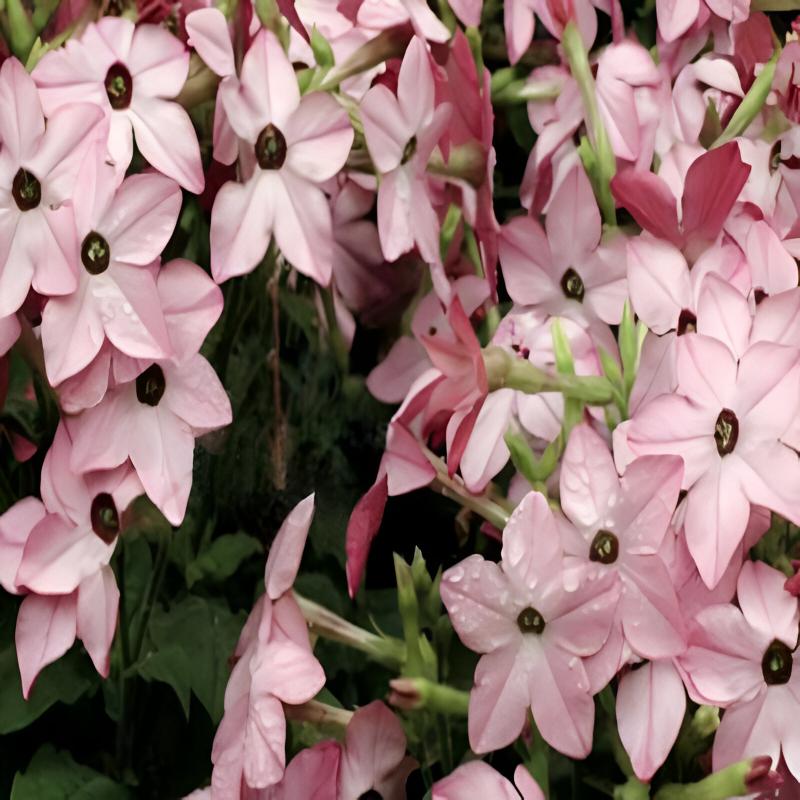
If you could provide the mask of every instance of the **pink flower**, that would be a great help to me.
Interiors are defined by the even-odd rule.
[[[750,166],[742,161],[737,142],[730,142],[722,146],[704,153],[694,160],[686,173],[681,195],[680,217],[676,196],[664,178],[643,170],[629,169],[617,174],[611,181],[612,191],[618,203],[628,209],[640,226],[658,238],[665,239],[686,252],[691,261],[695,259],[704,248],[716,240],[750,173]]]
[[[414,759],[406,756],[406,737],[399,720],[381,701],[374,701],[356,711],[347,727],[340,765],[338,798],[359,798],[374,792],[385,800],[403,800],[406,796],[405,785],[407,777],[418,765]]]
[[[442,578],[441,594],[456,632],[467,647],[483,654],[476,669],[475,683],[470,696],[469,719],[470,746],[478,754],[507,746],[521,733],[529,707],[545,741],[569,757],[583,758],[591,751],[594,705],[582,659],[596,653],[607,640],[619,594],[618,586],[604,578],[583,582],[572,592],[564,587],[561,544],[556,522],[544,496],[531,491],[514,511],[503,533],[502,562],[498,565],[475,554],[446,572]]]
[[[327,93],[312,93],[301,98],[293,69],[274,34],[261,30],[245,56],[241,72],[241,83],[226,80],[220,85],[218,103],[222,101],[229,123],[244,144],[242,164],[247,182],[225,184],[216,196],[211,221],[211,271],[218,282],[251,271],[265,255],[271,236],[294,267],[323,285],[329,284],[332,270],[333,242],[330,207],[320,184],[334,176],[344,166],[354,135],[346,113]]]
[[[538,306],[551,315],[566,317],[584,325],[600,320],[610,324],[618,324],[621,319],[627,288],[626,280],[625,237],[617,236],[601,244],[602,223],[590,184],[583,167],[579,164],[572,168],[555,193],[550,203],[544,230],[534,218],[527,216],[516,217],[504,226],[499,243],[499,257],[510,296],[517,304]]]
[[[99,673],[105,677],[109,670],[109,651],[115,630],[119,592],[109,563],[120,531],[122,514],[132,500],[141,493],[141,485],[128,466],[109,472],[77,476],[69,468],[71,442],[67,427],[62,422],[43,464],[41,488],[44,504],[30,498],[22,501],[3,516],[20,526],[2,544],[11,565],[16,565],[16,574],[9,586],[10,573],[5,575],[4,586],[16,592],[30,592],[20,607],[15,634],[24,697],[28,695],[35,679],[41,669],[64,654],[77,636],[82,639]]]
[[[561,505],[565,514],[575,527],[562,530],[566,551],[577,559],[578,579],[584,578],[587,558],[601,575],[612,574],[621,586],[620,601],[611,635],[600,653],[593,657],[587,667],[594,688],[599,691],[628,659],[623,643],[641,658],[656,659],[678,655],[685,647],[684,625],[670,574],[658,553],[676,506],[684,467],[678,457],[657,456],[643,457],[629,465],[622,480],[618,476],[610,451],[600,436],[586,423],[573,428],[563,459],[560,478]]]
[[[751,504],[762,505],[794,520],[799,519],[800,465],[794,452],[780,441],[796,417],[800,393],[800,353],[796,348],[760,341],[735,354],[720,340],[698,334],[688,334],[679,340],[677,359],[677,393],[659,396],[638,409],[627,429],[627,446],[636,455],[667,453],[681,455],[684,460],[683,488],[688,490],[685,530],[688,547],[706,584],[711,588],[720,580],[746,529]]]
[[[777,65],[773,85],[781,109],[789,120],[797,124],[800,120],[800,74],[797,67],[800,63],[800,44],[796,40],[787,43],[781,52]]]
[[[176,260],[163,267],[158,280],[158,291],[175,357],[169,360],[129,362],[125,366],[134,371],[130,378],[108,390],[102,401],[75,417],[71,427],[74,439],[71,467],[79,471],[114,468],[130,459],[148,495],[174,525],[183,519],[191,486],[195,437],[230,423],[232,411],[228,397],[211,365],[198,351],[204,337],[219,315],[222,303],[220,292],[198,266],[183,260]],[[108,382],[110,353],[106,352],[106,358],[100,363],[102,381]]]
[[[273,541],[265,570],[266,593],[257,603],[243,628],[235,654],[237,661],[226,689],[224,706],[225,712],[214,740],[212,752],[212,795],[219,800],[238,800],[247,789],[262,789],[279,783],[284,775],[286,725],[282,703],[297,705],[312,699],[325,683],[324,671],[311,650],[306,623],[291,591],[314,514],[314,495],[309,495],[292,510]]]
[[[733,22],[741,22],[747,19],[749,14],[749,0],[736,0],[724,2],[717,0],[676,0],[656,0],[656,13],[659,33],[666,42],[673,42],[685,34],[698,20],[708,16],[709,11],[721,18]]]
[[[8,58],[0,69],[0,220],[0,319],[12,314],[21,307],[31,286],[42,295],[65,295],[76,288],[77,261],[74,245],[75,235],[72,211],[68,205],[75,191],[77,172],[84,154],[96,136],[102,135],[101,112],[86,103],[68,105],[52,114],[46,124],[35,84],[16,58]]]
[[[749,756],[764,754],[771,758],[773,767],[777,767],[782,754],[791,775],[800,780],[800,740],[797,735],[796,719],[800,713],[800,660],[796,651],[799,615],[797,599],[783,589],[786,576],[763,563],[747,561],[743,567],[738,582],[738,608],[732,605],[716,605],[703,610],[695,617],[688,650],[680,660],[700,698],[726,708],[714,742],[713,760],[715,770]]]
[[[148,24],[136,25],[128,19],[104,16],[99,22],[89,25],[79,39],[69,39],[64,47],[46,54],[37,65],[33,76],[39,88],[43,107],[48,116],[67,103],[88,102],[98,106],[110,121],[108,151],[120,176],[124,174],[132,158],[134,133],[138,149],[150,164],[191,192],[200,193],[204,184],[198,141],[189,115],[181,106],[170,100],[179,94],[186,80],[189,66],[189,54],[182,42],[163,27]]]
[[[478,797],[495,800],[519,800],[521,794],[523,800],[544,800],[545,796],[536,782],[522,764],[517,767],[514,776],[516,787],[486,762],[476,760],[464,763],[443,779],[435,783],[432,788],[432,800],[468,800]]]
[[[361,115],[368,149],[380,177],[378,193],[378,228],[384,256],[388,261],[393,261],[416,245],[423,258],[430,264],[439,264],[439,221],[428,190],[426,172],[427,163],[447,124],[451,111],[449,104],[436,105],[433,75],[428,51],[424,41],[415,37],[410,42],[400,68],[396,98],[384,84],[377,84],[366,93],[361,104]]]
[[[448,29],[432,11],[425,0],[360,0],[357,17],[358,26],[380,30],[411,22],[418,37],[436,42],[445,42],[451,37]],[[457,0],[458,14],[466,13],[469,18],[473,18],[475,14],[472,6],[476,6],[476,0]]]
[[[290,762],[287,766],[282,779],[279,783],[263,791],[259,796],[261,800],[298,800],[304,796],[312,797],[316,800],[337,800],[338,779],[341,756],[341,747],[338,742],[327,740],[305,749],[301,750]]]
[[[42,318],[42,338],[48,377],[54,387],[84,369],[97,356],[106,337],[120,351],[133,358],[162,359],[171,357],[171,348],[153,273],[148,267],[160,254],[173,232],[181,206],[181,191],[175,182],[158,174],[135,175],[126,179],[117,190],[113,168],[101,164],[91,164],[84,174],[85,195],[76,199],[75,210],[80,266],[77,291],[67,296],[53,299],[46,305]]]

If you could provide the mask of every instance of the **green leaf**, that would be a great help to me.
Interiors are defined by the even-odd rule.
[[[88,659],[79,648],[74,648],[63,657],[44,669],[38,677],[28,701],[23,699],[13,634],[0,652],[0,734],[6,734],[25,728],[58,702],[72,704],[97,683],[98,679]]]
[[[11,800],[126,800],[133,796],[129,790],[90,768],[76,763],[68,752],[58,752],[50,745],[46,745],[37,752],[24,773],[17,773],[11,791]]]
[[[221,582],[235,573],[238,568],[248,557],[264,552],[261,543],[253,537],[241,532],[224,535],[213,540],[210,546],[204,551],[186,567],[185,574],[187,585],[190,589],[196,582],[206,579],[215,582]]]
[[[219,602],[191,595],[168,609],[157,608],[150,622],[149,633],[152,646],[134,667],[145,680],[158,680],[172,686],[185,710],[188,714],[190,692],[194,693],[216,724],[222,717],[224,691],[229,675],[229,661],[244,622],[244,614],[235,614]]]

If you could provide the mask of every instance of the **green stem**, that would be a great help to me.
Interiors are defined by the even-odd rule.
[[[490,391],[505,388],[512,388],[528,394],[536,394],[544,392],[559,392],[566,398],[580,400],[591,405],[604,405],[613,402],[614,396],[613,388],[607,378],[600,376],[579,376],[567,374],[559,374],[551,375],[538,368],[526,359],[516,357],[502,348],[495,346],[489,346],[483,350],[484,360],[489,380]]]
[[[294,596],[309,626],[311,632],[324,638],[339,642],[365,653],[375,660],[394,670],[401,670],[406,659],[406,649],[403,642],[393,637],[377,635],[363,629],[346,620],[319,604],[294,592]]]
[[[771,89],[780,50],[776,49],[772,57],[764,66],[734,113],[725,129],[713,143],[712,148],[718,147],[730,141],[743,134],[762,109]]]
[[[403,677],[391,681],[392,693],[389,698],[393,705],[408,710],[420,710],[425,709],[449,716],[466,717],[468,713],[469,699],[469,692],[458,689],[420,677],[409,678]]]
[[[666,784],[654,795],[654,800],[727,800],[727,798],[744,796],[753,792],[746,786],[746,777],[752,767],[752,761],[747,759],[715,772],[698,782],[689,784]]]
[[[616,171],[616,161],[598,106],[594,82],[587,54],[580,32],[574,22],[569,22],[563,32],[562,43],[572,74],[579,87],[584,106],[587,129],[596,158],[596,172],[593,183],[598,202],[606,222],[611,225],[616,225],[615,203],[610,189],[610,181]]]

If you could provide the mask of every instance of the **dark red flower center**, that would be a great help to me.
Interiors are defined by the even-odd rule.
[[[153,364],[139,375],[136,380],[136,394],[139,402],[154,407],[158,405],[163,396],[165,389],[165,378],[162,368],[157,364]]]
[[[370,789],[359,796],[358,800],[383,800],[383,796],[378,791],[374,789]]]
[[[131,74],[125,65],[119,62],[115,62],[108,70],[105,80],[105,87],[108,99],[112,109],[117,110],[125,109],[129,107],[132,99],[132,91],[133,87]]]
[[[97,275],[102,273],[108,268],[110,260],[110,248],[106,239],[96,232],[92,231],[84,238],[81,248],[81,262],[88,273],[92,275]]]
[[[91,505],[90,516],[93,532],[107,544],[111,544],[119,533],[120,524],[118,512],[112,496],[107,493],[99,493],[93,500]]]
[[[255,154],[260,167],[266,170],[277,170],[283,166],[287,152],[287,147],[285,137],[279,129],[270,123],[260,132],[255,145]]]
[[[576,300],[583,303],[585,292],[585,288],[582,277],[571,267],[566,270],[561,279],[560,285],[564,294],[567,298]]]
[[[697,318],[695,314],[688,309],[683,309],[680,313],[677,328],[677,335],[680,336],[686,333],[694,333],[697,329]]]
[[[616,535],[606,530],[601,530],[596,533],[590,546],[590,552],[589,557],[591,561],[607,564],[612,564],[617,560],[619,553],[619,541]]]
[[[529,633],[540,634],[544,631],[546,623],[542,615],[535,609],[531,607],[525,607],[519,614],[517,620],[518,626],[521,632],[526,634]]]
[[[732,452],[736,445],[739,433],[739,425],[738,420],[734,412],[729,409],[723,409],[716,420],[714,432],[714,437],[719,455],[724,456]]]
[[[416,152],[417,148],[417,140],[416,136],[412,136],[406,144],[402,155],[401,164],[405,164],[412,159]]]
[[[792,675],[793,661],[792,653],[789,647],[781,641],[776,639],[767,648],[762,659],[762,671],[765,682],[769,685],[782,685],[788,683]]]
[[[35,208],[40,204],[41,198],[41,186],[39,180],[29,172],[20,167],[13,180],[12,185],[12,195],[18,208],[22,211],[27,211]]]

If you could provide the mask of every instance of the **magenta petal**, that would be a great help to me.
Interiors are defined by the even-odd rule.
[[[348,588],[351,598],[355,596],[363,577],[372,540],[377,534],[382,520],[388,493],[388,478],[383,475],[358,502],[352,512],[347,526],[346,541],[347,564],[346,568]]]
[[[683,241],[678,230],[677,201],[664,180],[650,172],[632,169],[628,169],[615,175],[611,182],[611,188],[617,203],[629,211],[640,226],[660,239],[664,239],[679,247]]]
[[[734,141],[708,151],[695,160],[689,168],[686,175],[682,205],[683,214],[682,223],[685,236],[713,241],[720,232],[751,171],[750,165],[743,162],[740,153],[738,143]]]
[[[41,669],[61,657],[73,644],[76,634],[76,593],[52,597],[30,594],[23,601],[19,609],[16,626],[15,640],[21,678],[23,697],[28,699],[33,684]]]
[[[616,710],[620,737],[630,757],[636,776],[647,783],[664,762],[677,738],[684,716],[686,705],[686,696],[681,678],[669,660],[644,664],[640,667],[626,673],[621,679],[617,693]]]

